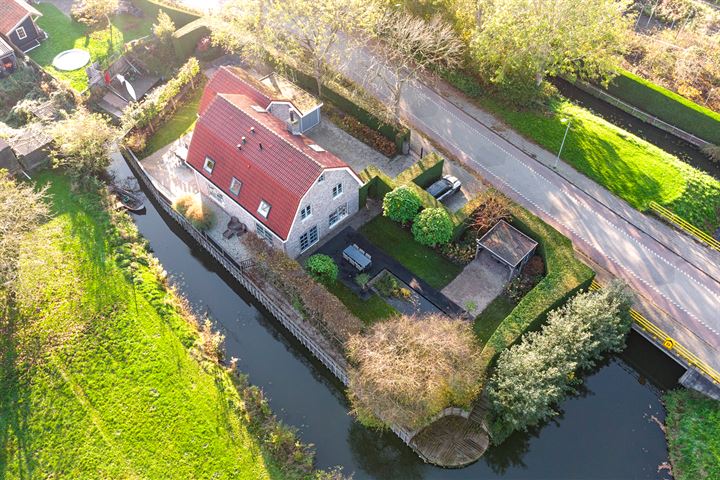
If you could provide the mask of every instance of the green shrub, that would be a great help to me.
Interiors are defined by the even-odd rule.
[[[194,227],[201,231],[206,231],[212,228],[215,223],[215,215],[213,211],[202,202],[201,198],[191,194],[187,194],[177,198],[173,204],[173,208],[187,218]]]
[[[370,276],[366,273],[361,273],[355,276],[355,283],[359,286],[364,290],[366,289],[368,284],[370,280]]]
[[[404,224],[412,220],[417,214],[421,206],[421,201],[418,195],[407,186],[401,186],[394,189],[390,192],[386,194],[383,200],[383,215],[393,220]]]
[[[424,245],[433,247],[439,244],[446,244],[452,239],[453,231],[453,223],[447,211],[443,208],[430,208],[422,211],[416,218],[412,227],[412,232],[414,237],[417,242]]]
[[[608,87],[608,92],[618,98],[637,107],[646,112],[657,117],[666,122],[714,144],[720,144],[720,114],[697,104],[671,91],[657,85],[627,71],[620,71]]]
[[[173,36],[172,41],[176,54],[178,58],[186,58],[192,55],[196,48],[199,41],[204,37],[210,35],[210,30],[208,27],[208,21],[204,18],[200,18],[176,30]]]
[[[330,256],[322,254],[315,254],[308,258],[305,265],[310,275],[318,281],[325,284],[330,284],[337,280],[338,272],[338,267],[334,261]]]

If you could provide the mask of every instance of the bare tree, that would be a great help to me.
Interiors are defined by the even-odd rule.
[[[387,9],[379,17],[373,32],[378,38],[376,53],[371,60],[368,70],[368,80],[380,79],[390,91],[390,108],[398,119],[400,115],[400,102],[404,86],[432,68],[453,68],[459,65],[463,58],[465,46],[452,27],[437,15],[427,21],[402,10]]]

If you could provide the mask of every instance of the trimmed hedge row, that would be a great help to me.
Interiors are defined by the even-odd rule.
[[[401,184],[413,182],[423,189],[429,187],[432,183],[441,178],[445,159],[433,153],[425,156],[420,160],[396,176],[396,182]]]
[[[172,42],[175,52],[178,58],[188,58],[193,54],[198,43],[203,37],[210,35],[211,31],[206,18],[200,18],[189,23],[182,27],[177,29],[173,35]]]
[[[376,130],[395,144],[397,153],[401,152],[403,143],[409,139],[410,133],[408,129],[398,128],[384,122],[376,116],[369,112],[341,94],[327,86],[323,86],[322,98],[328,101],[347,114],[355,118],[363,124],[375,130]],[[289,65],[273,59],[277,67],[288,72],[296,84],[315,95],[317,95],[317,84],[315,78]]]
[[[135,5],[139,8],[149,17],[155,19],[157,16],[159,11],[162,10],[172,19],[175,24],[176,28],[180,28],[195,20],[201,18],[200,14],[191,10],[178,6],[166,3],[161,0],[134,0]]]
[[[697,104],[669,90],[657,85],[627,71],[621,70],[608,87],[607,91],[614,96],[647,112],[670,124],[716,145],[720,145],[720,114]]]
[[[537,329],[543,324],[549,312],[563,304],[573,295],[589,286],[595,276],[595,272],[576,257],[570,240],[559,232],[525,209],[517,205],[512,205],[513,219],[511,223],[516,228],[538,242],[538,251],[545,260],[547,274],[531,291],[527,293],[507,317],[503,320],[484,346],[481,355],[483,361],[488,368],[494,363],[499,353],[517,342],[525,331]]]

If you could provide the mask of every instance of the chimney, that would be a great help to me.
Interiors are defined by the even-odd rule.
[[[250,131],[253,135],[255,133],[255,129],[254,126],[252,126],[250,127]]]
[[[259,145],[259,149],[262,150],[263,150],[263,145],[260,141]]]
[[[244,145],[246,142],[246,137],[244,136],[242,136],[241,141],[242,144]]]

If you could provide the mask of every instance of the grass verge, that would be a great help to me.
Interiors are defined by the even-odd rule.
[[[473,327],[475,333],[481,345],[485,345],[495,331],[502,322],[512,311],[517,305],[509,299],[506,295],[501,294],[492,301],[476,318]]]
[[[18,286],[9,316],[1,320],[2,377],[0,388],[0,478],[22,478],[286,478],[291,475],[273,461],[251,428],[252,418],[230,374],[208,357],[204,341],[180,299],[165,286],[163,269],[147,253],[130,219],[124,214],[110,214],[99,193],[76,190],[67,178],[54,173],[39,175],[38,183],[48,184],[53,218],[33,232],[20,251]]]
[[[334,295],[355,315],[367,326],[369,326],[376,322],[389,318],[400,313],[395,309],[389,305],[381,298],[377,294],[373,294],[368,300],[364,300],[359,297],[348,287],[338,280],[326,288]]]
[[[481,107],[496,115],[524,136],[552,152],[558,151],[566,129],[563,119],[570,119],[571,127],[562,152],[562,159],[576,169],[626,201],[640,211],[646,211],[651,200],[667,207],[701,229],[711,233],[720,225],[720,181],[681,161],[676,157],[568,101],[556,99],[551,101],[549,111],[545,112],[515,110],[488,97],[472,77],[459,73],[446,73],[444,78],[479,103]]]
[[[361,228],[361,233],[372,243],[399,262],[409,270],[434,288],[440,290],[448,284],[462,271],[462,267],[453,263],[436,251],[420,244],[415,241],[410,231],[402,228],[399,224],[381,215],[380,214]]]
[[[37,48],[29,52],[30,57],[40,65],[49,73],[60,80],[65,81],[76,91],[83,91],[88,85],[87,75],[84,68],[69,72],[57,70],[52,66],[52,62],[56,55],[66,50],[76,48],[90,52],[91,62],[98,61],[104,68],[112,52],[121,52],[125,43],[150,34],[154,18],[148,17],[138,18],[124,14],[113,17],[111,22],[112,28],[105,28],[90,33],[85,25],[76,22],[64,14],[54,5],[46,3],[40,3],[35,6],[43,15],[37,19],[38,26],[48,33],[49,38]]]
[[[199,105],[203,92],[203,88],[197,88],[192,94],[183,100],[183,105],[178,108],[173,114],[148,140],[145,149],[142,154],[143,158],[150,155],[176,140],[191,131],[194,127],[197,120],[197,114],[199,109]]]
[[[707,480],[720,478],[720,402],[713,400],[693,391],[682,389],[667,393],[663,398],[667,409],[666,426],[666,434],[674,478],[678,480]]]

